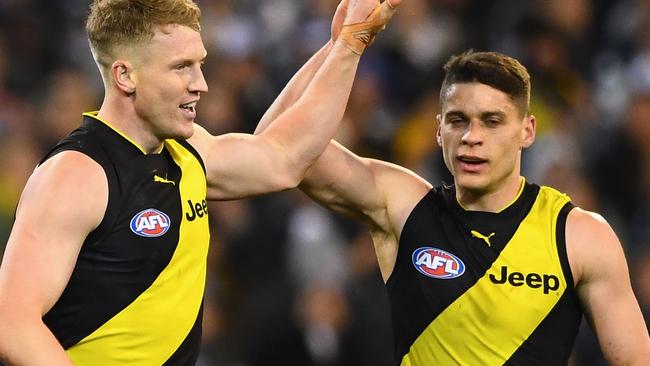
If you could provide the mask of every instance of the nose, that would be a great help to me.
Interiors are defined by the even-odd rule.
[[[476,145],[482,143],[482,132],[480,122],[473,119],[467,124],[467,127],[463,133],[461,138],[461,142],[468,145]]]
[[[203,93],[208,91],[208,87],[202,71],[199,67],[194,74],[193,72],[193,76],[191,81],[188,87],[190,92],[195,93]]]

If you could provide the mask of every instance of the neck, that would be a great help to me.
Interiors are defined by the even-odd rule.
[[[112,128],[122,135],[139,148],[145,154],[159,153],[162,149],[163,145],[163,141],[154,135],[142,119],[138,117],[131,103],[126,102],[112,101],[107,97],[104,101],[97,115],[97,117],[106,123]]]
[[[518,196],[523,186],[525,180],[522,176],[516,175],[508,179],[498,186],[499,188],[491,191],[487,190],[477,191],[465,189],[456,185],[456,198],[459,204],[466,210],[492,212],[500,212],[512,204]]]

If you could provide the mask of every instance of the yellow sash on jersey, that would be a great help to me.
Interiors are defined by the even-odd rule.
[[[556,246],[556,226],[558,214],[570,198],[548,187],[541,187],[533,207],[514,235],[484,276],[472,287],[453,302],[437,317],[430,324],[416,340],[402,360],[401,366],[462,365],[501,365],[508,360],[550,312],[567,288]],[[524,285],[513,286],[509,283],[495,284],[490,279],[490,275],[497,279],[502,278],[503,266],[510,272],[521,272],[524,278]],[[526,274],[538,274],[541,280],[545,274],[548,282],[556,281],[549,276],[556,276],[558,283],[544,287],[536,275],[531,275],[533,287],[525,285]],[[521,282],[517,274],[517,285]]]
[[[152,284],[129,305],[92,333],[66,351],[74,364],[110,366],[127,365],[161,365],[174,353],[188,335],[197,318],[203,297],[206,271],[206,260],[209,242],[209,227],[207,219],[188,221],[183,213],[179,233],[178,245],[169,263]],[[200,202],[206,198],[206,181],[203,169],[196,157],[176,141],[166,140],[165,146],[182,172],[182,178],[179,183],[181,203],[189,200]]]

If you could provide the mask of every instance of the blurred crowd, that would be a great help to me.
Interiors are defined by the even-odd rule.
[[[520,59],[533,76],[532,111],[538,118],[537,143],[524,153],[523,169],[526,179],[567,192],[578,206],[600,212],[618,232],[628,258],[632,281],[647,322],[650,318],[650,0],[406,0],[391,24],[364,56],[337,140],[361,155],[386,159],[408,167],[434,183],[451,181],[434,138],[442,65],[449,56],[467,49],[500,51]],[[234,366],[279,365],[391,365],[392,340],[387,299],[368,232],[354,221],[329,213],[295,190],[245,200],[210,203],[212,238],[204,316],[204,346],[199,365]],[[51,146],[81,123],[81,112],[99,109],[104,90],[88,48],[83,26],[89,0],[0,0],[0,254],[4,248],[21,190],[38,161]],[[202,27],[208,57],[204,70],[210,91],[201,97],[197,121],[213,133],[252,132],[263,113],[300,65],[329,38],[330,22],[338,0],[198,0],[203,12]],[[605,365],[591,329],[583,322],[571,365]]]

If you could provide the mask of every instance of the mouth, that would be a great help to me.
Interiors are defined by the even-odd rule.
[[[461,155],[457,157],[461,170],[466,172],[473,173],[478,173],[485,168],[487,164],[487,160],[476,156],[470,155]]]
[[[198,101],[195,101],[191,102],[179,105],[179,107],[186,118],[190,120],[194,120],[196,116],[196,106]]]
[[[189,112],[194,113],[196,112],[196,109],[197,101],[195,101],[188,103],[179,105],[179,108],[183,109]]]

